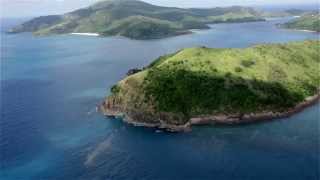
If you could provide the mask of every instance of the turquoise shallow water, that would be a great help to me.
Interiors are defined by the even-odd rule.
[[[197,127],[190,133],[172,134],[163,132],[157,133],[154,129],[136,128],[115,120],[108,119],[95,112],[95,106],[100,103],[112,85],[125,76],[128,69],[146,65],[159,56],[164,54],[173,52],[181,48],[197,46],[220,47],[246,47],[259,43],[284,42],[319,38],[319,34],[279,29],[274,25],[288,19],[274,19],[269,21],[239,24],[225,24],[213,25],[211,30],[197,32],[193,34],[159,40],[137,41],[119,37],[101,38],[66,35],[36,38],[29,33],[13,35],[2,34],[1,47],[1,100],[0,143],[0,180],[28,180],[117,179],[267,179],[314,180],[319,179],[319,104],[289,119],[245,126],[229,127],[217,127],[211,126]]]

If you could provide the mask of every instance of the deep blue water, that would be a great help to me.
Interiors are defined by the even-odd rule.
[[[1,34],[1,110],[0,133],[0,180],[64,180],[145,179],[149,180],[190,179],[219,179],[223,180],[236,179],[248,179],[315,180],[319,179],[319,136],[320,106],[316,105],[289,119],[245,126],[227,127],[204,126],[195,128],[189,133],[172,134],[163,132],[157,134],[154,129],[149,129],[132,127],[116,120],[110,120],[95,112],[95,108],[109,92],[108,90],[114,83],[123,78],[128,69],[146,65],[159,56],[186,47],[198,46],[219,47],[247,47],[258,43],[283,42],[318,38],[319,34],[278,29],[273,25],[287,19],[270,20],[272,21],[240,24],[225,24],[213,25],[211,30],[201,31],[193,34],[159,40],[145,41],[138,41],[112,37],[106,38],[75,36],[69,35],[45,37],[34,37],[29,33],[13,35]],[[11,20],[3,23],[3,29],[15,23]]]

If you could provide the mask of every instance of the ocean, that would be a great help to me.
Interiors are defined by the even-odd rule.
[[[0,180],[105,180],[112,179],[127,180],[136,179],[155,180],[188,179],[201,180],[212,179],[227,180],[231,179],[262,180],[278,179],[285,180],[316,180],[320,179],[319,170],[319,140],[320,105],[318,104],[288,119],[241,126],[208,126],[194,127],[191,133],[168,133],[140,127],[133,127],[118,120],[108,119],[95,111],[96,107],[109,93],[110,87],[123,78],[129,69],[142,67],[149,64],[158,56],[174,52],[182,48],[201,46],[216,48],[242,48],[261,43],[280,43],[318,38],[320,34],[280,29],[274,25],[288,20],[291,18],[281,18],[260,22],[211,25],[211,30],[196,31],[192,34],[185,35],[158,40],[139,41],[120,37],[96,37],[69,35],[34,37],[30,33],[14,34],[5,34],[3,30],[21,21],[17,19],[6,19],[2,21],[1,42],[1,107],[0,134]]]

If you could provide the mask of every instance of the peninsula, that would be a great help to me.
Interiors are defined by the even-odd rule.
[[[52,15],[35,18],[9,30],[8,33],[33,32],[34,35],[48,35],[59,34],[82,33],[94,33],[103,36],[122,36],[134,39],[152,39],[161,38],[183,34],[191,33],[190,29],[206,29],[210,27],[206,24],[219,23],[227,23],[242,22],[261,21],[265,20],[260,13],[252,8],[236,6],[231,7],[202,9],[196,8],[187,9],[179,8],[157,6],[136,0],[105,0],[97,3],[89,7],[81,9],[61,15]]]
[[[183,49],[173,54],[160,57],[148,66],[140,70],[135,69],[128,72],[128,76],[112,87],[110,96],[106,98],[100,109],[106,116],[115,117],[120,117],[126,122],[139,126],[154,127],[166,129],[170,131],[182,131],[190,129],[191,125],[204,124],[239,124],[287,117],[318,101],[319,97],[320,77],[319,71],[320,59],[319,55],[320,41],[307,40],[302,42],[293,42],[285,44],[264,44],[242,49],[214,49],[203,47]]]
[[[318,11],[316,12],[312,12],[302,15],[302,16],[295,19],[279,26],[290,29],[301,30],[309,31],[320,32],[320,15]]]

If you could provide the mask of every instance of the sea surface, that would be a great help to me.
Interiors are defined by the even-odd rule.
[[[199,180],[213,179],[226,180],[277,180],[319,180],[319,139],[319,125],[320,119],[319,104],[307,109],[303,112],[287,119],[250,125],[229,127],[223,126],[211,126],[195,127],[191,133],[167,133],[150,129],[133,127],[118,120],[108,119],[95,111],[96,107],[109,93],[109,88],[124,77],[128,69],[147,65],[160,55],[174,52],[182,48],[197,46],[204,46],[216,48],[242,48],[261,43],[279,43],[309,39],[316,39],[320,36],[315,33],[278,29],[275,24],[287,21],[288,17],[259,22],[236,24],[224,24],[212,25],[210,30],[198,31],[192,34],[158,40],[140,41],[117,37],[91,37],[72,35],[41,37],[34,37],[29,33],[9,35],[2,31],[21,21],[14,19],[2,20],[1,47],[1,109],[0,132],[0,180],[127,180],[135,179],[156,180],[186,180],[190,179]]]

